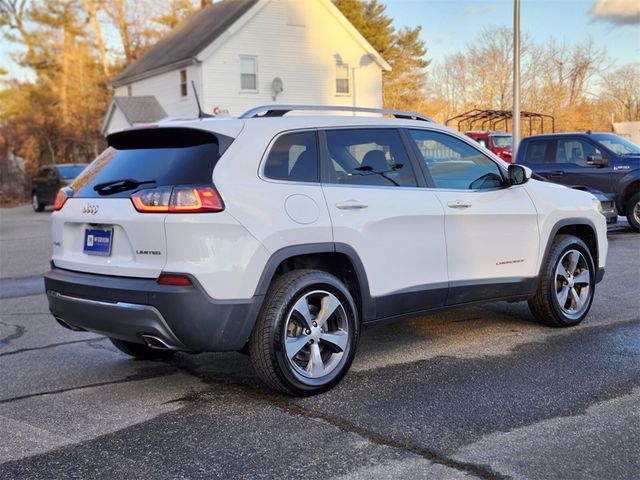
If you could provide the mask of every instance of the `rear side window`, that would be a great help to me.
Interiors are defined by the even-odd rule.
[[[140,183],[140,188],[128,189],[109,194],[110,197],[128,197],[136,190],[144,188],[152,188],[165,185],[206,185],[212,183],[213,170],[219,158],[219,143],[215,134],[199,130],[183,128],[157,128],[145,130],[131,130],[110,135],[108,139],[110,146],[87,167],[84,171],[71,185],[75,197],[100,197],[100,192],[94,187],[112,182],[131,180]]]
[[[316,131],[306,131],[304,132],[295,132],[284,134],[278,137],[270,151],[264,167],[264,174],[267,178],[279,180],[302,182],[318,182],[318,153]]]
[[[547,141],[530,141],[527,145],[524,160],[524,164],[532,164],[553,163],[553,157],[550,157],[550,152],[549,148],[551,142]]]
[[[332,182],[340,184],[411,187],[416,187],[417,183],[415,175],[399,134],[395,129],[349,129],[347,130],[330,130],[326,132],[327,145],[331,166]]]

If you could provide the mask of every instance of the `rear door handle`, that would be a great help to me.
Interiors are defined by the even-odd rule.
[[[456,201],[451,201],[446,204],[450,208],[460,209],[464,209],[468,208],[472,206],[472,203],[466,201],[458,200],[454,200]]]
[[[558,170],[557,171],[553,171],[549,174],[552,176],[562,176],[566,172]]]
[[[336,208],[343,210],[354,210],[363,209],[368,207],[369,206],[365,204],[355,200],[347,200],[345,201],[340,201],[335,204]]]

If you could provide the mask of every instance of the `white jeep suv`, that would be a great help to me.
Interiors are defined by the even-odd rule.
[[[368,109],[330,108],[371,112],[375,115],[285,115],[293,110],[329,110],[324,107],[270,106],[255,108],[240,117],[166,121],[109,135],[109,147],[68,187],[59,192],[53,216],[53,268],[44,276],[51,313],[64,327],[106,334],[119,349],[137,358],[164,358],[176,352],[247,351],[261,379],[270,387],[290,394],[307,395],[327,390],[340,382],[354,358],[361,326],[382,320],[399,319],[445,308],[499,300],[528,301],[533,314],[540,322],[559,327],[576,325],[586,317],[593,299],[595,284],[603,278],[607,247],[605,219],[592,195],[555,184],[530,180],[530,169],[507,164],[468,138],[415,114]]]

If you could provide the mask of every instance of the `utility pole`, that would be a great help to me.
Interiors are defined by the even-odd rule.
[[[513,94],[512,117],[512,158],[515,160],[520,140],[520,0],[514,0],[514,10],[513,63]]]

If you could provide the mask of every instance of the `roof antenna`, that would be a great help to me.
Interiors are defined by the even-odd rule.
[[[206,118],[211,118],[216,116],[203,112],[200,104],[197,92],[195,85],[195,83],[193,80],[191,81],[198,109],[198,117],[199,119]]]

